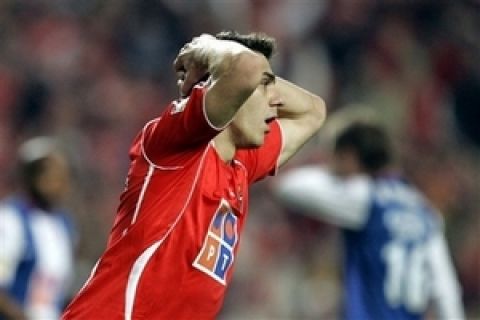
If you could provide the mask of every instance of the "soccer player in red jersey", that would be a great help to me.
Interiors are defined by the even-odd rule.
[[[174,62],[181,98],[171,103],[161,116],[147,123],[135,139],[130,150],[131,165],[116,217],[105,252],[100,258],[87,282],[65,311],[62,319],[213,319],[221,308],[226,288],[232,277],[234,261],[247,214],[249,185],[275,173],[321,126],[325,118],[325,104],[321,98],[289,82],[274,75],[268,62],[274,47],[273,39],[261,34],[240,35],[234,32],[222,32],[215,37],[205,34],[195,38],[184,46]]]

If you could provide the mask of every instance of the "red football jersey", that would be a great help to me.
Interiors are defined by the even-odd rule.
[[[247,214],[249,185],[275,172],[282,144],[281,130],[277,121],[273,122],[261,148],[237,150],[233,161],[226,163],[218,156],[211,139],[220,132],[207,121],[203,104],[205,88],[196,85],[189,98],[174,102],[166,109],[162,116],[148,123],[136,138],[130,150],[131,164],[114,225],[109,238],[107,249],[100,259],[86,284],[65,311],[63,319],[213,319],[222,306],[226,288],[230,281],[239,241]]]

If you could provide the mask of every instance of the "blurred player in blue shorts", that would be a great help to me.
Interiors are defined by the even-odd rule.
[[[275,187],[275,193],[280,201],[311,216],[334,224],[342,228],[344,244],[344,285],[343,318],[355,320],[372,319],[422,319],[432,305],[438,319],[464,319],[460,290],[443,233],[442,219],[439,215],[417,190],[394,171],[390,170],[392,154],[387,135],[382,128],[372,124],[353,123],[343,130],[336,139],[332,167],[318,165],[299,168],[291,170],[281,177]]]
[[[0,201],[0,319],[32,319],[53,320],[58,319],[65,303],[66,294],[73,275],[73,234],[70,220],[59,208],[69,190],[70,182],[69,166],[55,139],[48,137],[38,137],[25,142],[19,149],[19,171],[22,190],[10,197]]]

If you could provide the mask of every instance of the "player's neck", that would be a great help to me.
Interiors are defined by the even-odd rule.
[[[214,146],[221,159],[226,162],[230,162],[234,158],[236,150],[236,147],[234,143],[233,139],[231,139],[230,132],[227,128],[216,136],[213,140],[214,142]]]

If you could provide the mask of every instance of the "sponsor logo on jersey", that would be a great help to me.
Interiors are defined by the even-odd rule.
[[[226,200],[222,199],[212,219],[202,247],[193,264],[194,267],[200,270],[224,285],[226,284],[226,278],[229,268],[233,265],[234,257],[234,250],[238,239],[237,228],[237,218],[234,214],[229,204]]]

